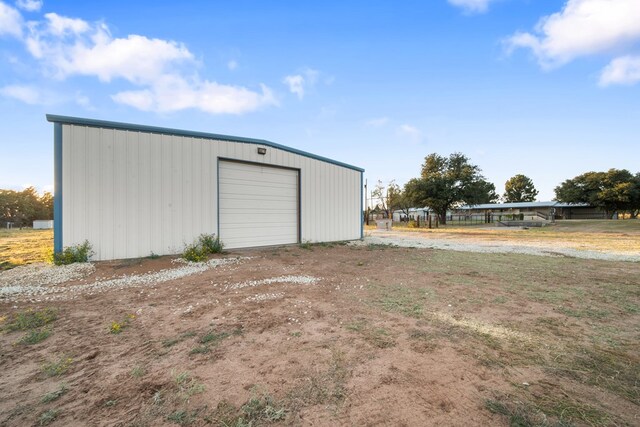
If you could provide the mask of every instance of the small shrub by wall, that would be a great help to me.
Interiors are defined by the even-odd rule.
[[[53,253],[52,260],[55,265],[66,265],[74,263],[88,262],[90,257],[94,254],[91,244],[86,239],[84,243],[67,247],[61,252]]]
[[[221,253],[223,250],[223,244],[215,234],[201,234],[193,244],[186,245],[182,257],[188,261],[195,262],[201,262],[206,261],[209,255],[215,253]]]

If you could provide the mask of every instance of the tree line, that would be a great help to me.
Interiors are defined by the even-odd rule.
[[[463,205],[473,205],[498,202],[501,198],[504,203],[515,202],[534,202],[539,193],[531,179],[519,173],[505,182],[505,191],[500,198],[493,183],[488,182],[477,165],[472,164],[469,158],[461,153],[453,153],[447,157],[434,153],[427,156],[421,168],[420,176],[409,180],[402,188],[392,180],[386,188],[380,180],[372,192],[372,198],[380,201],[378,206],[389,214],[399,209],[409,216],[409,209],[416,207],[427,207],[437,215],[442,223],[446,223],[446,212],[452,208]],[[640,173],[633,174],[625,169],[611,169],[605,172],[588,172],[565,181],[555,188],[555,200],[567,203],[584,203],[600,208],[612,216],[616,213],[628,212],[631,218],[636,218],[640,212]]]
[[[45,192],[40,196],[34,187],[29,187],[21,191],[8,190],[0,189],[0,224],[4,226],[8,222],[13,223],[13,227],[28,227],[32,226],[34,220],[49,220],[53,219],[53,195],[49,192]]]

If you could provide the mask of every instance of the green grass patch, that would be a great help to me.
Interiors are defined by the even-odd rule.
[[[42,365],[42,370],[46,375],[50,377],[56,376],[60,376],[68,371],[73,362],[72,358],[65,357],[63,356],[56,360],[48,361]]]
[[[39,343],[43,341],[51,335],[51,330],[47,328],[42,328],[38,329],[29,331],[26,335],[21,338],[19,342],[26,345],[33,345]]]
[[[186,332],[176,337],[163,340],[162,343],[163,347],[167,347],[168,348],[173,346],[189,338],[197,336],[195,332]]]
[[[392,335],[391,332],[384,328],[379,328],[372,326],[370,322],[364,319],[360,319],[349,323],[345,326],[348,330],[359,333],[363,338],[367,342],[375,347],[383,349],[395,346],[396,344],[395,340]]]
[[[220,344],[220,342],[232,335],[237,335],[242,333],[241,329],[235,329],[232,333],[224,332],[220,332],[210,331],[201,337],[198,342],[201,344],[190,351],[190,354],[205,354],[210,352],[212,347],[214,347]]]
[[[56,390],[46,394],[42,396],[41,401],[41,403],[48,403],[56,400],[63,396],[63,395],[67,393],[68,389],[68,387],[63,382]]]
[[[175,375],[174,381],[177,388],[177,394],[183,401],[187,401],[192,395],[203,393],[205,390],[205,386],[201,383],[188,372],[185,371]]]
[[[252,397],[244,404],[239,408],[225,400],[219,402],[209,421],[221,426],[247,427],[265,425],[279,422],[285,420],[288,411],[283,402],[278,401],[268,393],[264,392],[260,393],[257,387],[252,390]]]
[[[540,426],[546,425],[534,419],[534,415],[530,413],[532,410],[521,404],[513,405],[507,405],[502,402],[494,400],[487,400],[484,407],[493,413],[502,415],[508,418],[509,427],[524,427],[541,425]]]
[[[40,310],[34,310],[32,309],[17,313],[8,318],[7,322],[3,329],[10,331],[22,331],[40,328],[58,319],[58,311],[52,308],[45,308]]]
[[[217,333],[213,331],[209,331],[208,333],[203,336],[200,340],[200,343],[205,344],[215,345],[217,344],[224,339],[230,336],[230,334],[226,332],[223,332]]]
[[[166,417],[167,421],[180,425],[187,425],[193,422],[195,418],[192,414],[185,410],[176,410],[170,414]]]
[[[587,317],[593,319],[603,319],[609,316],[610,312],[607,310],[603,310],[590,307],[578,309],[574,309],[569,307],[559,307],[558,311],[568,316],[579,318]]]
[[[425,290],[418,290],[406,285],[383,285],[381,286],[375,286],[371,288],[373,295],[372,300],[373,304],[377,305],[385,311],[389,312],[398,313],[409,317],[420,318],[423,316],[424,306],[425,302],[429,300],[430,296],[429,292]]]
[[[130,375],[134,378],[139,378],[143,377],[146,373],[146,368],[143,366],[134,366],[130,372]]]
[[[51,423],[59,417],[60,411],[57,409],[51,409],[46,411],[41,414],[38,420],[38,425],[43,426],[47,425]]]
[[[594,346],[589,348],[577,348],[572,350],[569,356],[558,359],[557,364],[551,367],[556,373],[579,381],[583,383],[604,388],[618,395],[635,404],[640,405],[640,367],[640,356],[632,351],[628,352],[616,349]]]

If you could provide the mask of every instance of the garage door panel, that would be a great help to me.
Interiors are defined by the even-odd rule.
[[[297,200],[284,200],[270,199],[268,200],[254,200],[254,204],[250,210],[251,214],[259,214],[262,210],[275,211],[284,211],[288,212],[293,209],[297,209]],[[242,199],[235,199],[226,199],[224,207],[221,205],[221,212],[228,211],[230,212],[246,208],[246,201]]]
[[[226,175],[222,179],[226,181],[235,182],[241,184],[250,184],[256,180],[262,179],[265,177],[267,178],[269,185],[273,186],[284,185],[290,185],[292,181],[290,176],[280,174],[260,173],[253,173],[249,172],[244,174],[233,173]]]
[[[219,215],[220,237],[227,248],[234,248],[298,243],[298,171],[267,166],[227,161],[219,161]]]
[[[238,224],[243,224],[248,226],[253,224],[257,226],[261,224],[272,224],[279,225],[283,227],[290,225],[288,224],[283,224],[282,217],[287,213],[266,215],[253,214],[227,213],[225,214],[221,212],[220,217],[221,225],[228,226]],[[292,224],[291,226],[297,227],[297,224]]]
[[[227,230],[227,232],[233,232],[233,239],[244,238],[259,238],[263,239],[272,237],[287,240],[287,243],[296,243],[289,240],[292,233],[296,233],[297,229],[295,227],[287,229],[285,229],[278,227],[262,227],[258,236],[253,229],[246,227],[239,227]],[[226,247],[227,243],[223,240],[222,240]]]
[[[234,180],[221,180],[220,183],[224,184],[225,194],[255,194],[253,191],[255,187],[255,183],[264,178],[257,178],[252,181],[239,182]],[[296,189],[297,187],[296,183],[287,182],[287,183],[264,182],[261,187],[261,194],[272,194],[270,195],[282,194],[282,189]]]
[[[253,224],[257,226],[261,224],[278,224],[283,227],[289,225],[282,222],[282,216],[287,214],[258,215],[258,214],[253,215],[249,214],[239,214],[229,213],[225,214],[221,213],[220,217],[221,225],[227,226],[239,224],[243,224],[248,226]],[[291,226],[297,226],[295,224]]]

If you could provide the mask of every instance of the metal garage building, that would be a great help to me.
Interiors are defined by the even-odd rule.
[[[47,120],[54,123],[55,186],[54,217],[54,251],[89,240],[95,252],[94,259],[105,260],[181,253],[186,243],[192,243],[201,233],[216,233],[228,249],[307,242],[322,242],[358,239],[362,237],[362,181],[363,169],[263,140],[53,115],[47,115]]]

